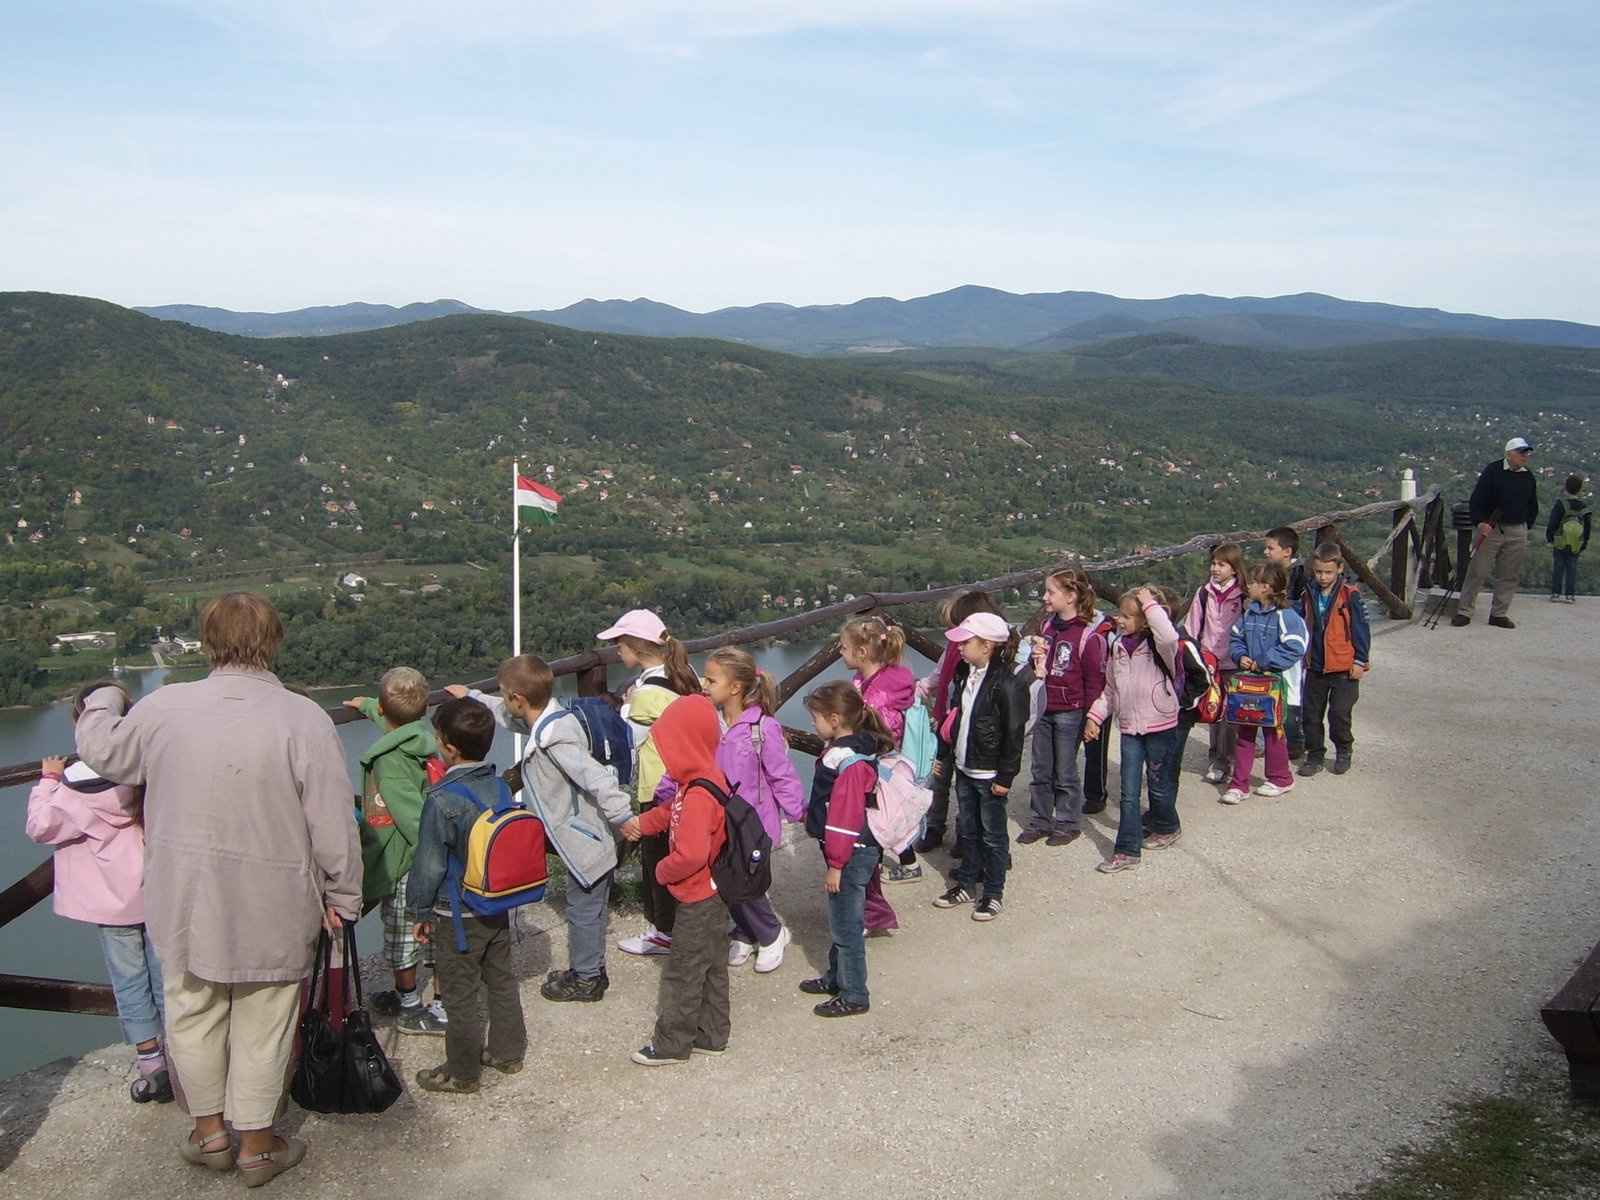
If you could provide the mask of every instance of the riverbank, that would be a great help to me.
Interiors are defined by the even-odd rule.
[[[1379,619],[1374,671],[1363,683],[1355,771],[1299,782],[1290,796],[1224,808],[1197,778],[1200,738],[1192,739],[1181,797],[1184,840],[1118,877],[1092,870],[1114,837],[1115,811],[1091,819],[1086,837],[1068,848],[1016,847],[1003,917],[987,926],[930,906],[949,858],[936,852],[924,882],[889,889],[903,928],[869,943],[873,1011],[860,1019],[820,1022],[794,984],[824,963],[828,946],[815,849],[791,844],[778,854],[774,896],[797,938],[776,974],[734,973],[732,1046],[726,1056],[648,1072],[626,1057],[650,1035],[660,962],[611,955],[612,987],[601,1005],[550,1005],[536,994],[545,969],[565,964],[559,912],[539,908],[515,953],[534,1050],[522,1075],[490,1078],[475,1098],[409,1093],[384,1117],[290,1116],[313,1146],[305,1165],[271,1185],[275,1194],[353,1200],[466,1189],[557,1194],[802,1196],[849,1178],[932,1194],[1104,1197],[1331,1197],[1377,1174],[1395,1147],[1424,1138],[1456,1098],[1501,1087],[1523,1069],[1563,1077],[1564,1062],[1536,1013],[1600,935],[1600,825],[1593,820],[1593,680],[1600,669],[1600,601],[1555,607],[1523,595],[1514,610],[1519,630],[1400,627]],[[117,1048],[31,1072],[0,1087],[0,1198],[233,1195],[238,1182],[186,1167],[171,1148],[186,1126],[176,1110],[127,1103],[128,1053]],[[405,1078],[443,1058],[439,1041],[398,1036],[386,1021],[379,1028]]]

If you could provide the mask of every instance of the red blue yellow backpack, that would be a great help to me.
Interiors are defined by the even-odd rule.
[[[496,779],[498,794],[494,803],[486,807],[470,788],[455,782],[444,782],[439,788],[467,799],[481,810],[470,827],[461,862],[451,855],[447,871],[447,882],[456,929],[458,950],[466,951],[465,934],[460,919],[463,908],[478,916],[493,916],[543,899],[548,881],[546,831],[538,816],[514,800],[504,780]]]

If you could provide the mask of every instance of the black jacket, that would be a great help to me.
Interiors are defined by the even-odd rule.
[[[1508,471],[1502,458],[1489,463],[1482,472],[1469,500],[1470,515],[1474,525],[1485,523],[1535,525],[1538,518],[1535,477],[1525,468],[1520,471]]]
[[[995,772],[994,782],[1008,789],[1020,770],[1025,727],[1030,709],[1030,699],[1027,681],[997,657],[991,662],[974,700],[967,745],[967,762],[958,765],[968,770]],[[949,711],[954,714],[949,726],[953,739],[959,729],[964,686],[973,668],[963,660],[957,667],[951,681]],[[955,744],[940,739],[939,759],[947,772],[954,763]]]

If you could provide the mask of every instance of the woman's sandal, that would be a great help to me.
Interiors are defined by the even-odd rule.
[[[187,1136],[180,1144],[180,1152],[185,1161],[220,1171],[230,1170],[235,1164],[235,1153],[229,1135],[225,1130],[205,1136],[198,1142]],[[208,1150],[207,1146],[220,1147]]]
[[[240,1157],[237,1162],[237,1167],[246,1187],[254,1188],[262,1185],[299,1164],[305,1156],[308,1144],[300,1139],[283,1137],[284,1147],[246,1158]]]

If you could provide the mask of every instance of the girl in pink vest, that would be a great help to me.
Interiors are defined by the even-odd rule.
[[[144,926],[142,790],[104,780],[81,762],[68,766],[65,757],[45,757],[41,763],[41,776],[29,799],[25,831],[33,841],[55,847],[53,908],[57,915],[97,925],[124,1037],[137,1049],[139,1074],[129,1090],[135,1103],[170,1102],[174,1097],[161,1040],[165,1016],[161,966]],[[89,693],[108,685],[96,684],[80,693],[72,707],[75,722]]]

